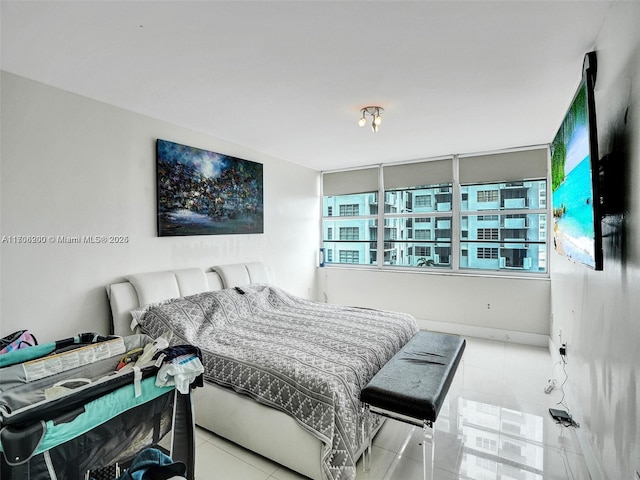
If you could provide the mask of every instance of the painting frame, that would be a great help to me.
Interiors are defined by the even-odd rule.
[[[161,139],[156,139],[156,191],[157,233],[159,237],[207,235],[264,234],[264,209],[263,164],[216,152]]]

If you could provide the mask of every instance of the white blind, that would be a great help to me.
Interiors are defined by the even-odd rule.
[[[379,167],[370,168],[340,172],[328,173],[323,174],[323,195],[326,196],[373,192],[378,192],[378,183]]]
[[[461,184],[470,184],[492,182],[546,178],[547,174],[547,149],[540,149],[467,157],[459,157],[459,180]]]
[[[439,160],[419,162],[407,164],[384,166],[384,180],[385,190],[400,188],[408,188],[422,186],[444,184],[452,183],[453,178],[452,171],[452,159]]]

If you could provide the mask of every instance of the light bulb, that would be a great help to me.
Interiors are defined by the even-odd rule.
[[[374,117],[374,121],[375,125],[379,126],[381,124],[382,120],[381,116],[378,114]]]
[[[366,121],[365,117],[364,116],[364,115],[359,119],[358,124],[361,128],[362,127],[365,125]]]
[[[379,125],[377,125],[374,121],[372,124],[372,131],[375,133],[377,133],[379,129]]]

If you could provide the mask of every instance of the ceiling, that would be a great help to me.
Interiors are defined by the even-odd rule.
[[[580,80],[583,55],[593,47],[611,1],[182,1],[2,1],[0,5],[1,27],[1,67],[5,71],[220,138],[272,156],[320,170],[435,157],[449,154],[482,152],[551,142]],[[379,134],[357,126],[361,107],[377,104],[385,109]]]

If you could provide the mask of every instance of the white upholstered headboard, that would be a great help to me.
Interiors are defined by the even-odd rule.
[[[273,283],[273,277],[268,267],[262,261],[214,266],[209,272],[198,268],[194,268],[127,275],[126,281],[111,284],[106,287],[112,315],[113,334],[125,336],[133,333],[130,326],[132,319],[130,311],[140,306],[173,298],[177,298],[207,291],[212,291],[255,283]]]

